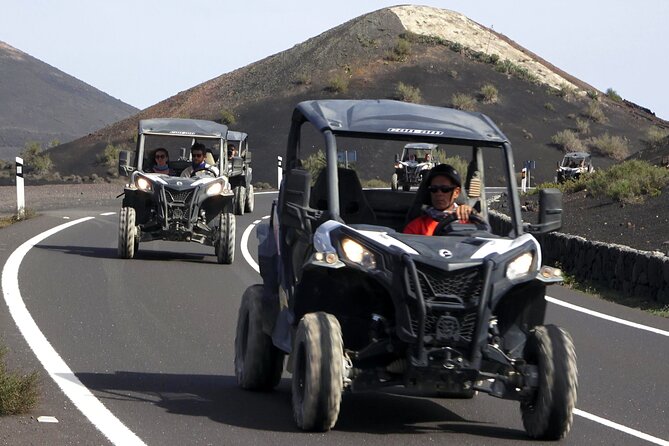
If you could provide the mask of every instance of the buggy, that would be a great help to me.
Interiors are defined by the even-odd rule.
[[[401,156],[395,155],[395,172],[391,177],[391,189],[395,191],[400,187],[405,191],[409,191],[412,186],[418,186],[424,176],[434,165],[434,151],[438,147],[434,144],[418,143],[406,144]]]
[[[252,213],[254,209],[254,189],[252,183],[251,153],[248,147],[248,137],[247,133],[229,130],[227,134],[228,144],[228,173],[229,179],[234,195],[234,213],[237,215],[242,215],[246,212]]]
[[[227,176],[227,160],[224,149],[226,141],[227,126],[208,121],[185,119],[147,119],[139,121],[138,136],[136,152],[122,151],[119,155],[119,175],[129,176],[129,182],[125,184],[119,222],[118,243],[118,257],[127,259],[134,258],[140,243],[155,240],[185,241],[214,246],[218,263],[229,264],[234,261],[235,239],[235,217],[233,213],[233,194]],[[191,164],[189,148],[197,141],[206,147],[207,168],[195,171],[188,177],[178,176]],[[169,170],[165,173],[153,173],[153,153],[159,148],[165,149],[169,155]]]
[[[562,162],[558,164],[556,171],[556,183],[562,183],[568,180],[576,180],[583,174],[595,172],[593,167],[590,153],[582,152],[571,152],[564,155]]]
[[[480,392],[519,402],[525,429],[532,438],[559,439],[569,431],[576,400],[577,374],[574,347],[568,332],[544,322],[546,285],[561,281],[560,271],[542,264],[540,245],[533,235],[558,229],[561,225],[561,194],[556,188],[541,191],[538,223],[522,223],[511,145],[494,123],[483,114],[387,100],[318,100],[299,103],[293,112],[283,180],[269,220],[258,225],[258,259],[263,283],[248,287],[241,299],[235,342],[235,374],[239,385],[246,389],[272,390],[280,380],[287,354],[287,371],[292,373],[292,403],[295,422],[303,430],[327,431],[336,424],[343,392],[402,386],[433,395],[470,398]],[[466,224],[445,217],[432,236],[402,234],[405,224],[419,214],[428,197],[427,178],[413,195],[378,189],[363,190],[355,171],[337,167],[337,145],[382,149],[390,139],[448,146],[449,156],[470,156],[463,188],[469,193],[465,198],[478,212],[479,217]],[[486,163],[490,163],[495,179],[503,179],[511,223],[499,235],[490,231],[485,182]],[[301,166],[300,140],[313,134],[315,128],[322,134],[327,163],[312,185],[311,173]]]

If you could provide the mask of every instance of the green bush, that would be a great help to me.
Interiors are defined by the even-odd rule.
[[[343,75],[337,74],[330,79],[326,88],[327,91],[334,93],[344,93],[348,91],[349,82],[349,78]]]
[[[399,37],[395,45],[390,53],[386,57],[386,59],[397,62],[406,61],[411,51],[411,44],[407,39],[403,37]]]
[[[463,93],[454,93],[451,99],[452,107],[459,110],[470,111],[474,111],[476,108],[476,102],[475,98],[470,95]]]
[[[233,126],[236,122],[236,118],[234,114],[230,110],[226,109],[222,109],[220,113],[221,121],[222,124],[229,126]]]
[[[121,150],[127,150],[127,148],[114,146],[113,144],[109,143],[105,148],[99,160],[100,164],[102,164],[107,167],[112,168],[116,167],[118,164],[119,154]]]
[[[549,102],[548,102],[544,104],[544,108],[549,111],[555,111],[555,108],[553,104]]]
[[[24,149],[21,153],[27,172],[32,172],[37,175],[43,175],[50,171],[53,166],[52,161],[48,153],[43,152],[41,143],[33,141],[25,143]]]
[[[493,85],[488,83],[482,86],[479,92],[482,102],[490,104],[498,103],[498,92],[497,88]]]
[[[257,190],[265,190],[272,189],[272,187],[269,183],[263,182],[258,182],[254,184],[254,188]]]
[[[410,85],[399,82],[397,85],[395,92],[395,96],[398,100],[415,103],[420,103],[422,100],[420,89],[418,87],[414,87]]]
[[[614,135],[609,135],[607,132],[598,137],[592,137],[587,140],[587,142],[593,149],[593,151],[619,161],[628,157],[630,153],[628,142],[626,138]]]
[[[606,91],[606,95],[612,100],[616,102],[622,102],[622,97],[612,88],[608,88]]]
[[[658,149],[665,146],[669,146],[669,130],[665,129],[656,126],[652,126],[647,129],[646,134],[646,138],[645,142],[646,146],[650,149]]]
[[[326,155],[320,148],[317,152],[310,155],[303,160],[302,161],[302,167],[306,170],[311,174],[312,182],[312,186],[320,172],[326,165]]]
[[[38,397],[38,380],[39,376],[36,371],[26,375],[19,375],[8,372],[5,360],[6,348],[0,346],[0,415],[14,415],[29,412],[36,405]]]
[[[590,133],[590,122],[586,120],[580,118],[576,118],[576,128],[578,133],[582,135],[586,135]]]
[[[562,98],[568,101],[574,98],[575,94],[576,93],[575,88],[568,84],[564,83],[562,83],[557,91],[557,95]]]
[[[584,151],[585,147],[583,143],[579,138],[577,134],[572,130],[567,129],[559,132],[551,137],[551,142],[566,152],[571,152]]]
[[[595,90],[588,90],[586,93],[587,97],[593,100],[599,100],[599,93]]]
[[[362,180],[361,183],[364,188],[389,188],[391,184],[387,181],[382,180],[378,178],[373,178],[375,179],[370,179]]]
[[[661,167],[656,167],[645,161],[637,160],[630,160],[613,166],[609,169],[595,171],[587,180],[587,188],[595,196],[605,196],[617,201],[628,203],[636,203],[644,201],[646,196],[659,196],[663,188],[669,184],[669,170]]]
[[[593,121],[597,123],[603,123],[607,121],[607,119],[601,107],[598,102],[590,101],[586,107],[583,111],[583,115],[589,118]]]
[[[468,161],[459,156],[455,155],[450,157],[439,157],[440,163],[447,164],[451,165],[453,167],[459,172],[461,177],[464,183],[466,175],[468,165]]]

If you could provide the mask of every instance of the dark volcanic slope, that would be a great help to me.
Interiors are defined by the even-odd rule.
[[[556,90],[499,72],[493,64],[479,61],[466,51],[456,52],[444,41],[409,36],[410,48],[406,57],[389,57],[406,29],[392,9],[384,9],[354,19],[292,48],[194,87],[92,135],[54,149],[51,157],[62,174],[80,172],[82,166],[74,161],[82,158],[92,160],[87,169],[104,175],[106,169],[93,161],[109,140],[131,146],[138,119],[153,117],[186,117],[219,120],[223,109],[232,111],[237,119],[232,128],[248,132],[254,154],[254,180],[274,183],[276,155],[284,153],[292,107],[301,100],[323,98],[394,98],[398,81],[419,88],[423,103],[451,107],[454,93],[463,93],[476,97],[483,84],[491,83],[499,90],[499,102],[494,104],[476,103],[476,109],[490,116],[513,142],[517,165],[526,160],[535,160],[537,167],[534,178],[540,181],[552,180],[556,163],[563,153],[551,143],[551,137],[561,130],[576,128],[576,118],[581,117],[590,100],[585,94],[564,98],[556,94]],[[598,101],[606,116],[605,123],[591,123],[589,137],[608,134],[626,137],[632,153],[643,149],[646,132],[651,125],[668,126],[666,122],[631,104],[612,102],[600,92]],[[358,152],[358,167],[364,178],[388,178],[392,169],[392,157],[381,157],[377,151]],[[333,92],[328,87],[335,78],[344,79],[349,85],[345,91]],[[613,160],[595,156],[596,167],[608,166]]]
[[[55,139],[65,143],[135,113],[137,109],[100,91],[89,85],[0,41],[0,122],[0,158],[10,158],[17,154],[27,141],[38,141],[45,145]]]

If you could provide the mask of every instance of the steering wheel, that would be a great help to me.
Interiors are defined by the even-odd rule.
[[[204,168],[192,171],[190,176],[193,177],[198,176],[198,173],[203,172],[209,173],[210,174],[214,177],[218,177],[218,172],[217,172],[210,167],[204,167]]]
[[[469,227],[473,226],[476,230],[490,232],[490,226],[484,218],[478,214],[474,213],[470,213],[468,223],[460,223],[456,213],[453,212],[446,215],[438,224],[433,233],[436,236],[443,236],[462,231],[466,231]]]

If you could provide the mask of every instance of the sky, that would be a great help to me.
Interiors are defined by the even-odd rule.
[[[233,1],[227,0],[116,0],[112,1],[78,0],[1,0],[0,5],[0,40],[89,84],[129,104],[142,109],[201,83],[287,49],[360,15],[400,3],[391,1],[338,0],[334,3],[314,0],[272,1],[250,0]],[[443,0],[439,1],[419,0],[418,4],[453,10],[510,38],[563,70],[602,91],[612,88],[623,98],[650,109],[663,119],[669,120],[669,88],[662,87],[669,79],[669,39],[667,33],[669,18],[669,0]]]

